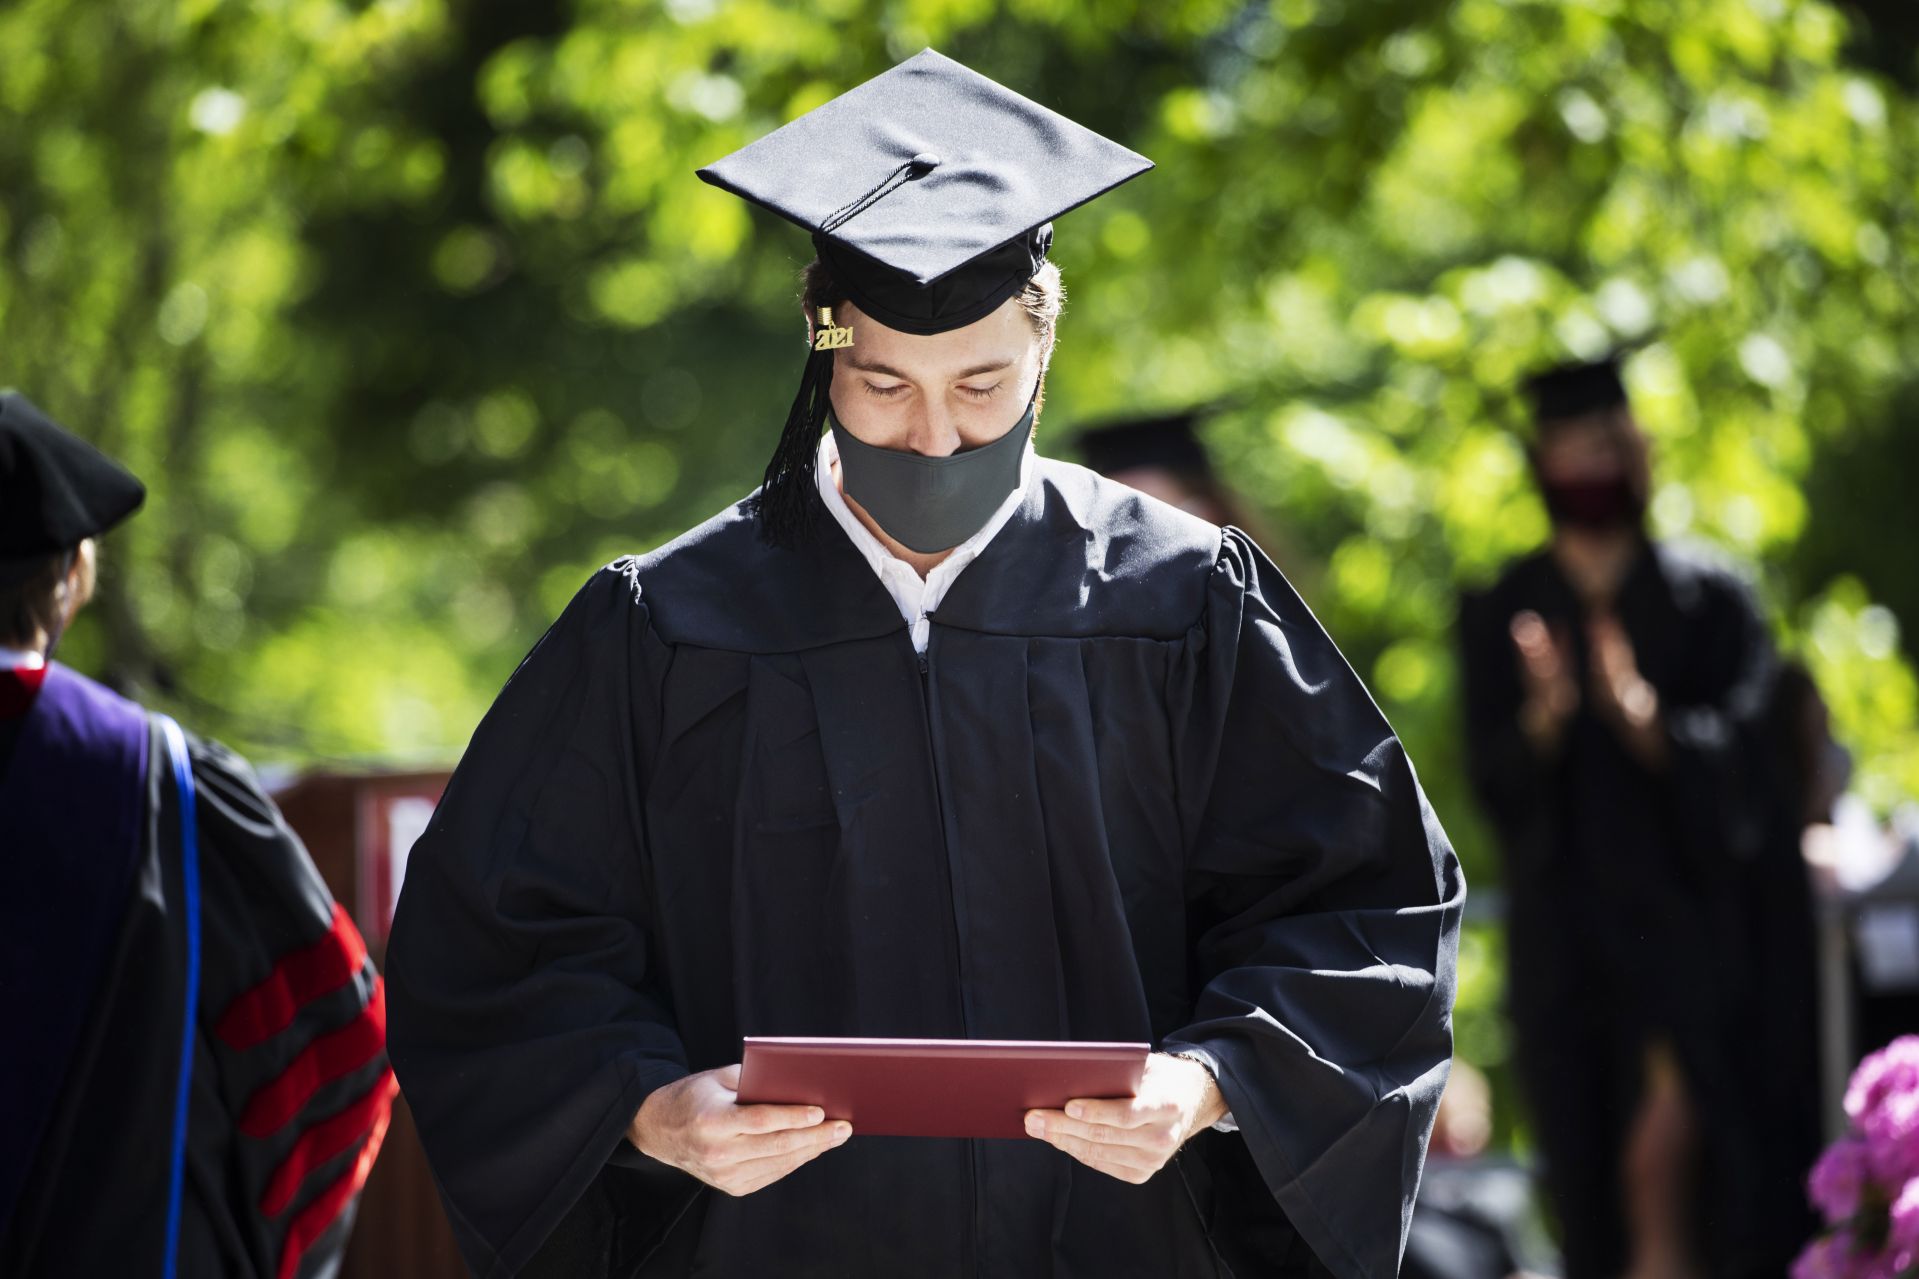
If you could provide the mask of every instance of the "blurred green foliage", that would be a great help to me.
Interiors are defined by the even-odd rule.
[[[1754,566],[1784,641],[1821,679],[1874,802],[1919,795],[1913,630],[1919,624],[1912,486],[1919,473],[1919,107],[1910,91],[1849,55],[1863,40],[1837,9],[1811,0],[1269,0],[815,0],[582,0],[562,8],[511,0],[15,0],[0,23],[0,373],[151,481],[148,511],[106,543],[103,591],[66,654],[260,757],[286,762],[451,760],[514,663],[595,564],[662,541],[749,489],[763,466],[803,358],[794,289],[805,237],[694,179],[692,170],[930,44],[1152,156],[1158,171],[1060,222],[1056,252],[1071,291],[1041,445],[1079,418],[1240,395],[1210,439],[1295,577],[1400,728],[1477,884],[1498,872],[1460,770],[1450,629],[1455,593],[1541,540],[1545,519],[1527,484],[1515,381],[1539,363],[1638,342],[1628,379],[1657,449],[1656,531],[1718,541]],[[1461,1049],[1497,1062],[1499,938],[1474,930],[1462,961]]]

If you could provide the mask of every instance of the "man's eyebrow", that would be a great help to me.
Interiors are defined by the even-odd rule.
[[[858,371],[875,373],[905,381],[913,380],[910,376],[883,362],[862,360],[856,357],[848,356],[847,366]],[[973,366],[954,375],[954,380],[962,380],[1009,368],[1016,362],[1011,359],[1002,359]]]
[[[862,360],[855,356],[847,355],[847,363],[849,367],[859,371],[876,373],[897,378],[903,381],[909,380],[906,374],[882,362]]]

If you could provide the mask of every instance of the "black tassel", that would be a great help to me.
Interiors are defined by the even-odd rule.
[[[799,387],[775,451],[767,467],[761,489],[749,500],[748,511],[758,517],[761,537],[773,546],[796,547],[813,531],[821,506],[815,478],[816,455],[828,408],[833,356],[831,350],[814,350],[809,353]]]

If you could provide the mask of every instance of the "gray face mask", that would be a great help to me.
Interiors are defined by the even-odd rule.
[[[984,446],[938,458],[873,446],[854,438],[828,409],[828,419],[840,452],[842,491],[858,503],[886,533],[916,553],[933,553],[955,547],[980,530],[1018,484],[1023,457],[1034,426],[1035,406],[1031,402],[1019,422],[1002,437]]]

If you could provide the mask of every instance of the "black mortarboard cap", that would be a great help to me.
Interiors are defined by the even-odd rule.
[[[142,504],[146,489],[134,476],[82,439],[62,428],[20,393],[0,391],[0,573],[12,562],[68,550],[118,524]]]
[[[1025,285],[1045,262],[1053,219],[1153,167],[1149,160],[929,49],[699,171],[701,178],[778,214],[812,233],[816,251],[859,310],[891,328],[923,335],[962,327],[986,316]]]
[[[1621,374],[1621,355],[1615,354],[1596,362],[1563,364],[1528,377],[1524,387],[1536,422],[1545,423],[1626,405],[1628,398]]]
[[[1107,476],[1138,468],[1161,468],[1184,472],[1211,472],[1209,457],[1196,432],[1197,424],[1213,411],[1210,406],[1151,416],[1131,417],[1097,422],[1077,432],[1072,441],[1087,466]]]

